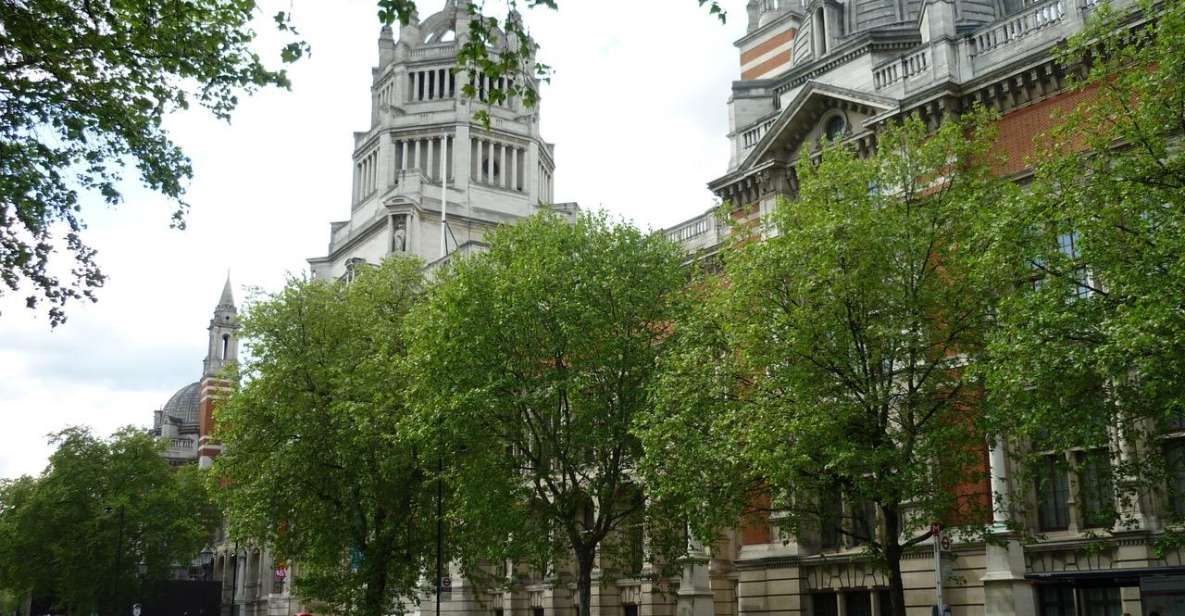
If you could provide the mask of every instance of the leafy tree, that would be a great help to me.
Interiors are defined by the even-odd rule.
[[[219,118],[228,120],[241,95],[269,85],[289,86],[284,72],[267,69],[251,47],[255,35],[248,24],[257,11],[254,0],[199,0],[182,3],[159,0],[36,0],[0,3],[0,278],[8,291],[17,292],[28,284],[26,303],[31,308],[47,302],[51,325],[63,323],[67,301],[82,298],[93,300],[104,279],[91,248],[83,242],[80,192],[95,193],[110,206],[120,202],[122,173],[129,163],[134,164],[144,185],[176,201],[173,224],[182,227],[188,206],[183,199],[186,181],[192,177],[190,162],[161,126],[166,114],[196,102]],[[74,262],[70,268],[51,266],[53,252],[64,248]],[[295,41],[283,49],[286,60],[298,58],[305,46]],[[70,271],[67,281],[60,280],[58,272]],[[279,26],[289,28],[282,15]]]
[[[54,597],[57,608],[73,613],[125,614],[146,584],[171,577],[174,567],[187,565],[208,542],[219,519],[194,465],[172,470],[163,456],[164,443],[139,429],[128,427],[103,440],[84,428],[71,428],[54,435],[50,441],[58,446],[44,472],[37,478],[25,477],[0,483],[0,586],[20,598],[31,592]]]
[[[589,614],[593,560],[615,532],[635,527],[647,504],[634,475],[642,449],[630,430],[634,419],[646,406],[673,301],[683,282],[678,249],[660,234],[646,234],[631,226],[610,223],[604,216],[583,215],[573,223],[548,213],[493,232],[488,253],[452,262],[414,313],[411,350],[422,429],[436,433],[445,467],[449,517],[458,521],[449,542],[458,553],[468,577],[487,584],[511,584],[500,567],[482,568],[491,563],[534,564],[539,574],[565,576],[574,561],[581,614]],[[615,564],[604,552],[602,564],[609,571]]]
[[[227,450],[213,465],[211,480],[217,482],[232,536],[269,545],[278,559],[299,562],[298,593],[329,605],[335,613],[381,615],[392,613],[398,600],[414,598],[417,579],[434,552],[435,520],[433,473],[422,466],[414,434],[407,430],[409,375],[405,360],[404,322],[422,286],[419,261],[395,256],[376,268],[362,268],[353,282],[292,279],[283,290],[250,306],[241,330],[251,358],[242,365],[243,384],[217,412],[218,432]]]
[[[1077,73],[1072,93],[1082,101],[1044,140],[1048,145],[1036,158],[1036,174],[1024,197],[999,210],[989,233],[998,240],[990,251],[997,267],[1009,270],[1020,284],[1000,303],[999,327],[989,341],[990,361],[983,363],[996,431],[1031,447],[1014,447],[1023,454],[1092,446],[1108,448],[1117,480],[1111,486],[1124,505],[1115,514],[1129,523],[1134,487],[1157,483],[1163,466],[1160,448],[1148,445],[1147,434],[1179,420],[1185,412],[1185,303],[1179,290],[1185,282],[1185,157],[1180,142],[1185,111],[1185,2],[1141,2],[1136,9],[1150,20],[1132,26],[1132,13],[1101,5],[1084,32],[1071,41],[1058,59]]]
[[[1006,195],[1007,187],[990,175],[987,151],[992,138],[990,117],[950,120],[932,135],[915,118],[879,131],[877,153],[865,158],[839,145],[803,155],[797,165],[800,189],[795,199],[779,203],[764,227],[738,227],[722,256],[722,272],[698,280],[686,309],[673,326],[672,350],[663,361],[654,410],[639,423],[646,453],[645,475],[658,498],[681,506],[698,537],[712,539],[741,520],[749,525],[778,512],[777,526],[794,535],[807,551],[859,544],[889,572],[892,614],[906,614],[900,564],[905,549],[926,539],[931,520],[955,524],[978,519],[991,504],[983,488],[985,443],[979,426],[978,387],[962,366],[979,351],[988,321],[993,282],[979,273],[974,235],[977,209],[990,207]]]

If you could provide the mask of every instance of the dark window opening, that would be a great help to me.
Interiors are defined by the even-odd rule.
[[[1041,531],[1062,530],[1068,528],[1068,503],[1069,489],[1067,473],[1062,469],[1057,456],[1049,454],[1039,463],[1038,472],[1038,526]]]
[[[1080,461],[1080,481],[1082,504],[1083,526],[1087,528],[1105,528],[1113,525],[1115,517],[1111,469],[1109,453],[1106,449],[1099,449],[1082,454]]]
[[[815,593],[811,595],[811,601],[813,616],[838,616],[838,607],[837,594],[833,592],[828,593]]]
[[[1185,440],[1175,440],[1165,446],[1165,459],[1167,475],[1169,503],[1171,511],[1178,518],[1185,517]]]
[[[847,133],[847,126],[846,119],[841,115],[835,115],[828,120],[824,130],[827,141],[835,141],[840,139]]]
[[[846,616],[872,616],[871,593],[867,591],[845,592]]]
[[[1083,589],[1084,608],[1082,612],[1083,616],[1119,616],[1123,613],[1121,596],[1119,587],[1098,587]]]
[[[1074,595],[1074,590],[1072,586],[1052,585],[1040,585],[1038,589],[1039,616],[1075,616]]]

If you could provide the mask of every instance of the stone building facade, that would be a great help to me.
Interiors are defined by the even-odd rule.
[[[996,150],[1006,160],[999,173],[1023,181],[1028,172],[1024,158],[1035,150],[1034,139],[1080,101],[1083,94],[1067,91],[1064,71],[1052,59],[1052,49],[1082,29],[1098,2],[1090,0],[750,0],[748,33],[739,40],[741,80],[733,82],[728,103],[730,162],[726,173],[710,182],[708,187],[743,216],[763,216],[783,197],[792,199],[796,189],[795,165],[803,148],[817,149],[824,139],[838,139],[863,152],[875,147],[877,128],[888,120],[910,114],[934,125],[978,102],[1002,113]],[[1185,561],[1180,551],[1158,555],[1153,544],[1165,528],[1166,513],[1185,513],[1185,504],[1145,493],[1133,503],[1113,503],[1138,523],[1133,527],[1096,528],[1087,519],[1089,483],[1099,480],[1081,471],[1095,451],[1072,452],[1069,466],[1080,471],[1058,471],[1049,485],[1025,485],[1010,455],[984,445],[989,473],[983,490],[1001,496],[990,523],[995,542],[954,542],[944,554],[945,601],[954,615],[1100,616],[1185,614]],[[714,598],[715,616],[879,616],[887,611],[887,578],[869,565],[860,548],[838,541],[827,547],[782,533],[775,525],[760,523],[737,531],[710,550],[703,572]],[[930,540],[908,552],[903,563],[906,601],[911,616],[929,615],[936,601],[934,547]],[[711,211],[664,230],[694,258],[717,252],[728,231]],[[1027,542],[1005,529],[1018,523],[1042,539]],[[1163,442],[1174,452],[1184,425],[1169,427]],[[1170,470],[1173,482],[1185,481],[1185,465]],[[1121,10],[1132,3],[1116,1]]]
[[[500,224],[512,223],[553,202],[554,147],[539,135],[539,106],[528,110],[517,96],[496,104],[487,102],[486,92],[492,88],[506,88],[507,82],[495,83],[484,75],[471,76],[455,68],[457,52],[468,35],[470,17],[463,1],[447,0],[442,10],[421,21],[416,17],[400,27],[397,39],[389,28],[382,29],[378,43],[379,63],[372,71],[370,127],[354,134],[353,187],[349,219],[331,223],[328,255],[309,259],[314,277],[343,277],[359,264],[374,264],[393,253],[415,255],[430,263],[458,250],[464,253],[481,247],[484,233]],[[470,78],[479,96],[474,101],[461,95]],[[472,119],[477,110],[487,111],[490,120],[488,128]]]

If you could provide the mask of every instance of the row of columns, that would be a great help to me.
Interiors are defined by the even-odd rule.
[[[412,71],[408,72],[408,102],[415,102],[456,97],[456,77],[454,71],[448,68],[440,68],[438,69]]]
[[[552,181],[551,172],[541,164],[540,164],[537,170],[539,201],[546,204],[554,203],[552,191]]]
[[[376,149],[372,151],[356,163],[354,186],[354,200],[359,201],[363,199],[376,189],[377,185],[377,173],[378,169],[377,158],[378,153]]]
[[[222,602],[224,616],[253,616],[257,614],[267,614],[267,608],[259,612],[260,603],[271,594],[280,594],[288,592],[292,576],[286,576],[282,582],[277,583],[269,560],[262,551],[251,550],[220,555],[215,567],[215,578],[222,583]],[[268,566],[263,566],[265,560],[269,561]]]
[[[443,177],[452,178],[454,169],[454,156],[446,156],[443,151],[443,146],[447,144],[449,153],[455,153],[454,137],[441,135],[443,136],[420,137],[396,140],[394,144],[395,150],[395,167],[396,171],[417,170],[424,174],[429,180],[438,181]]]
[[[524,190],[524,165],[526,157],[526,150],[518,146],[492,140],[479,138],[471,140],[471,178],[481,183],[518,192]]]
[[[456,134],[401,136],[372,149],[355,163],[354,184],[354,204],[361,204],[377,190],[397,184],[403,171],[421,172],[427,182],[458,181],[465,185],[470,181],[483,185],[528,194],[532,200],[549,203],[553,200],[551,171],[534,153],[534,147],[482,136],[469,137],[468,127],[459,127]],[[468,176],[457,177],[457,165],[467,166]],[[531,177],[529,171],[532,165],[536,168],[535,177]]]
[[[417,102],[453,98],[458,94],[458,79],[453,69],[447,68],[434,69],[408,71],[407,76],[407,94],[405,98],[407,102]],[[508,91],[514,86],[514,80],[504,77],[493,79],[479,72],[474,78],[473,84],[476,91],[476,99],[482,102],[488,102],[490,92],[496,89],[508,94],[502,104],[508,108],[514,108],[514,97],[510,96]],[[390,104],[394,103],[394,82],[390,81],[379,88],[379,103]]]

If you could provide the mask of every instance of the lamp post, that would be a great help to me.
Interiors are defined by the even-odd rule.
[[[214,560],[214,553],[209,547],[205,547],[198,555],[198,563],[202,571],[202,577],[203,581],[210,581],[212,578],[212,572]]]

